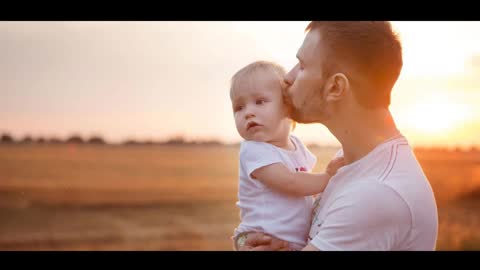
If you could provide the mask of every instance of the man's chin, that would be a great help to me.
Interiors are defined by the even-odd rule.
[[[298,123],[305,124],[318,123],[323,124],[325,125],[330,118],[330,116],[325,109],[318,111],[309,111],[294,109],[291,113],[291,119]]]
[[[313,119],[310,118],[310,119],[300,112],[298,111],[293,111],[291,117],[295,122],[303,124],[314,123]]]
[[[303,114],[292,114],[292,115],[291,119],[298,123],[303,124],[321,123],[322,124],[324,123],[326,119],[320,119],[313,117],[309,117]]]

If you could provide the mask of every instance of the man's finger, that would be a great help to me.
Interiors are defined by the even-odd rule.
[[[276,239],[272,239],[270,244],[268,245],[260,245],[255,247],[250,250],[252,251],[275,251],[288,250],[289,248],[288,242]]]
[[[263,246],[258,246],[254,248],[250,249],[250,251],[272,251],[271,247],[267,245],[261,245]]]
[[[289,248],[288,242],[276,239],[274,240],[273,240],[271,245],[270,245],[272,250],[280,250],[285,248]]]
[[[258,246],[266,245],[270,245],[272,239],[270,236],[260,233],[251,233],[250,235],[249,233],[245,242],[245,246],[255,247]]]
[[[280,250],[279,248],[279,251],[292,251],[292,250],[289,245],[288,242],[283,241],[283,246]]]
[[[250,246],[242,246],[237,250],[240,251],[251,251],[252,249],[252,247]]]

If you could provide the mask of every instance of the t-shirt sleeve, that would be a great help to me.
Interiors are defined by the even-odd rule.
[[[240,153],[240,162],[248,176],[250,176],[252,172],[259,168],[276,163],[283,163],[282,159],[272,146],[266,143],[250,141],[246,141],[242,143]]]
[[[351,251],[360,250],[376,250],[380,251],[389,250],[395,250],[398,243],[404,241],[408,234],[411,228],[411,216],[409,208],[405,202],[394,190],[387,186],[380,183],[368,182],[350,189],[348,192],[344,192],[331,206],[326,214],[319,223],[314,226],[319,226],[318,232],[313,238],[310,243],[318,249],[328,251],[336,251],[347,250]]]

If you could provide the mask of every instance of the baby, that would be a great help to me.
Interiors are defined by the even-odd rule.
[[[236,127],[240,135],[245,141],[241,142],[240,151],[238,205],[240,209],[241,223],[235,228],[233,237],[236,249],[247,232],[261,232],[289,242],[289,250],[299,250],[306,246],[311,219],[313,202],[313,195],[323,192],[330,178],[343,164],[343,158],[334,159],[330,162],[325,173],[311,173],[317,159],[296,136],[289,134],[294,123],[289,117],[290,108],[283,79],[286,71],[278,64],[265,61],[258,61],[248,65],[240,70],[232,77],[231,82],[230,94]]]

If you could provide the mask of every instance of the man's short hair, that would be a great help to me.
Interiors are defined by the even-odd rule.
[[[327,50],[324,55],[328,56],[323,63],[326,77],[338,72],[342,72],[346,74],[352,84],[360,86],[355,88],[354,95],[362,106],[369,108],[377,108],[381,107],[388,108],[392,89],[400,74],[403,64],[401,43],[398,36],[393,30],[390,22],[380,21],[314,21],[309,24],[305,31],[320,31],[323,49]]]

